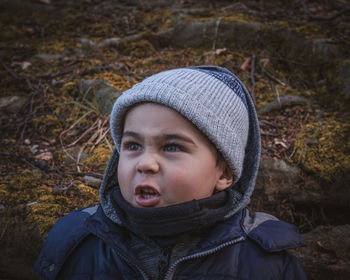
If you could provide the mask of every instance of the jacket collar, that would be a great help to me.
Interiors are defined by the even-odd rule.
[[[193,250],[197,252],[207,250],[221,245],[232,240],[236,240],[242,237],[250,239],[266,251],[275,252],[307,245],[298,232],[298,229],[293,225],[279,220],[275,217],[265,213],[257,212],[253,214],[248,211],[248,209],[245,209],[223,222],[219,223],[213,227],[201,241],[197,245]],[[85,227],[91,232],[107,242],[112,246],[116,247],[127,255],[129,251],[123,244],[128,233],[124,227],[114,223],[105,214],[100,206],[96,213],[86,220]]]

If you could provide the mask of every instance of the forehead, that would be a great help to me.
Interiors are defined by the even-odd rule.
[[[213,145],[203,133],[193,124],[178,112],[171,108],[160,104],[147,102],[148,103],[141,103],[136,105],[129,110],[125,117],[123,132],[135,129],[142,133],[149,134],[153,133],[157,134],[166,133],[184,133],[194,138],[211,146],[215,149]]]
[[[124,131],[127,126],[140,127],[146,127],[149,129],[150,127],[166,129],[164,128],[168,127],[171,129],[178,128],[187,129],[196,133],[201,133],[193,124],[179,113],[173,109],[169,107],[155,103],[147,102],[145,103],[141,103],[134,106],[128,111],[124,119]]]

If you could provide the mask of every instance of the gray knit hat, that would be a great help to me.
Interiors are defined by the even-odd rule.
[[[123,119],[128,109],[136,103],[148,101],[162,104],[174,109],[189,120],[204,133],[220,152],[228,163],[233,172],[235,183],[239,180],[242,172],[249,127],[249,117],[246,96],[241,84],[236,77],[226,70],[216,71],[220,68],[200,67],[198,68],[184,68],[171,70],[159,73],[148,78],[126,91],[119,98],[114,105],[111,117],[111,133],[118,150],[120,146],[123,126]]]
[[[108,193],[114,185],[113,180],[119,153],[125,115],[130,108],[137,103],[148,102],[159,103],[174,109],[194,124],[198,129],[204,133],[222,155],[232,170],[234,178],[233,188],[236,194],[235,204],[228,215],[232,215],[248,204],[254,188],[260,157],[260,138],[258,122],[254,105],[248,91],[239,79],[225,68],[210,66],[198,66],[165,71],[154,75],[142,81],[123,93],[116,101],[112,110],[110,122],[111,132],[116,148],[107,167],[100,191],[101,204],[106,214],[114,220],[118,220],[109,202]]]

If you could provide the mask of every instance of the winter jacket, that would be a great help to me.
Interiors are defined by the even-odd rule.
[[[214,78],[221,82],[215,84],[233,96],[238,97],[242,100],[249,116],[249,135],[245,149],[241,176],[237,176],[236,181],[229,189],[235,194],[231,198],[232,203],[223,215],[219,216],[216,224],[203,232],[199,242],[194,245],[183,255],[169,265],[167,272],[156,275],[165,275],[162,279],[243,279],[291,279],[306,279],[302,266],[294,256],[287,252],[287,249],[303,246],[304,242],[297,232],[296,227],[263,213],[250,214],[246,208],[254,188],[260,160],[260,141],[259,124],[253,102],[248,91],[239,79],[226,69],[218,67],[203,66],[184,69],[180,71],[162,73],[125,92],[117,100],[111,115],[111,127],[116,146],[108,163],[100,189],[100,206],[74,212],[59,220],[49,234],[45,245],[35,265],[35,272],[43,279],[99,280],[120,279],[151,279],[144,270],[145,263],[140,263],[135,255],[146,252],[130,248],[130,233],[123,217],[131,217],[130,212],[122,216],[119,209],[121,205],[113,201],[113,195],[119,188],[118,177],[119,147],[115,137],[122,126],[122,121],[129,108],[139,102],[159,102],[159,100],[173,100],[180,98],[174,93],[181,93],[186,88],[191,94],[201,92],[198,97],[205,96],[203,85]],[[171,73],[186,73],[186,77],[198,77],[194,80],[190,79],[187,83],[179,82],[179,77],[173,78]],[[145,90],[146,94],[141,90],[144,84],[155,86],[154,90]],[[160,81],[164,91],[158,91],[153,79]],[[225,129],[224,125],[218,125],[216,129]],[[203,105],[203,112],[211,111]],[[231,161],[235,160],[227,154],[223,153]],[[235,145],[234,141],[225,144]],[[235,113],[226,115],[233,117]],[[150,259],[155,260],[153,254]],[[180,85],[185,85],[183,89]]]
[[[168,270],[164,279],[295,279],[306,279],[303,269],[298,259],[285,250],[305,245],[295,226],[278,220],[273,216],[259,212],[252,216],[246,208],[223,223],[219,224],[193,249],[184,257],[176,261]],[[49,234],[45,245],[35,265],[35,272],[43,279],[69,279],[74,280],[99,279],[104,280],[115,279],[149,279],[132,253],[125,245],[125,239],[128,235],[125,229],[110,221],[105,215],[100,207],[95,206],[74,212],[59,220]]]

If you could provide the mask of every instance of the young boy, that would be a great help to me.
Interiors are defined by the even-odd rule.
[[[116,146],[106,170],[100,191],[101,205],[76,211],[59,220],[48,235],[45,245],[35,265],[36,272],[43,279],[268,279],[306,279],[302,265],[287,250],[305,245],[294,226],[263,213],[250,213],[245,207],[249,202],[254,186],[260,158],[260,138],[258,122],[254,106],[248,92],[239,79],[226,69],[212,66],[200,66],[166,71],[152,76],[123,93],[115,103],[111,116],[111,130]]]

